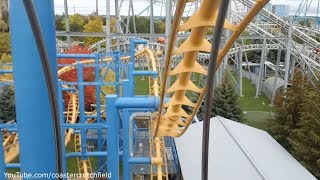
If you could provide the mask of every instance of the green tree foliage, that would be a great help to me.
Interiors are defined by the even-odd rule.
[[[57,15],[56,14],[55,19],[56,30],[60,31],[64,31],[65,29],[64,20],[65,16],[63,15]]]
[[[101,18],[97,17],[94,19],[89,21],[84,27],[84,32],[103,32],[103,23]],[[86,37],[84,40],[85,45],[88,46],[100,40],[102,38],[94,37]]]
[[[136,24],[137,33],[149,33],[150,31],[150,22],[149,18],[142,16],[135,16]],[[133,32],[134,32],[133,28],[133,24],[131,28],[131,25],[130,27],[130,31]],[[134,23],[130,23],[132,24]]]
[[[83,18],[80,14],[75,14],[70,16],[69,17],[70,31],[73,32],[82,32],[84,27],[83,27],[85,23],[84,19]],[[66,29],[66,22],[67,21],[63,20],[63,28]]]
[[[297,125],[297,129],[293,129],[289,136],[289,144],[291,145],[293,154],[305,167],[319,179],[320,179],[320,102],[320,84],[316,90],[310,90],[305,93],[303,101],[300,107],[300,120]]]
[[[139,16],[135,16],[136,24],[137,33],[150,33],[150,19],[149,17]],[[154,22],[154,29],[155,33],[164,33],[165,31],[165,22],[162,20],[158,20]],[[131,19],[129,27],[130,32],[134,32],[133,26],[132,19]]]
[[[239,100],[239,96],[236,91],[236,89],[227,70],[226,70],[221,84],[215,89],[213,98],[211,100],[212,106],[211,113],[211,117],[218,115],[234,121],[241,122],[243,121],[243,112],[241,108],[240,107]],[[204,104],[202,103],[200,108],[198,112],[198,116],[199,120],[203,120],[204,118]],[[203,85],[205,83],[205,79],[203,78],[200,80]],[[198,97],[197,96],[194,100],[194,101],[198,99]]]
[[[4,53],[10,53],[11,51],[10,37],[9,33],[0,33],[0,56]]]
[[[285,148],[290,151],[291,148],[289,143],[288,138],[290,134],[293,130],[298,128],[298,124],[300,123],[301,107],[302,102],[303,104],[304,95],[307,89],[306,80],[301,71],[296,71],[294,77],[292,84],[292,87],[288,88],[287,92],[281,91],[276,94],[275,101],[275,118],[269,121],[268,128],[268,132]]]
[[[292,83],[292,87],[288,88],[286,92],[278,92],[275,99],[275,119],[270,120],[268,130],[270,134],[298,160],[312,173],[319,179],[320,177],[320,103],[320,83],[317,88],[312,88],[307,85],[306,80],[301,71],[299,70],[295,72],[294,78]]]
[[[154,24],[155,32],[156,33],[162,34],[165,33],[165,22],[161,20],[157,20]]]
[[[16,115],[15,114],[15,104],[14,91],[12,87],[6,86],[2,88],[0,88],[0,120],[4,123],[9,122],[7,121],[15,120]]]
[[[213,106],[213,110],[215,114],[235,121],[240,122],[243,120],[243,112],[239,104],[239,96],[236,91],[236,89],[231,79],[231,77],[230,73],[226,70],[222,80],[222,83],[218,86],[214,92],[213,101],[212,99]]]
[[[9,27],[7,23],[5,21],[1,20],[0,21],[0,32],[7,32]]]

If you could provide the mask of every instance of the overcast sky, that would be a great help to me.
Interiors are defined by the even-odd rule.
[[[96,6],[95,5],[95,0],[68,0],[69,12],[71,14],[77,13],[84,14],[90,14],[95,11]],[[273,4],[285,4],[290,5],[290,14],[295,14],[300,4],[303,0],[271,0],[270,2]],[[135,14],[138,14],[142,12],[142,15],[147,15],[148,11],[147,10],[143,12],[143,10],[145,10],[149,5],[149,4],[148,0],[133,0],[134,2],[134,8]],[[64,11],[64,0],[54,0],[55,4],[55,12],[58,14],[62,14]],[[160,15],[164,16],[165,11],[165,7],[160,3],[157,3],[154,8],[154,12],[155,16],[159,16]],[[99,14],[104,15],[102,14],[106,14],[106,0],[99,0]],[[121,15],[126,15],[128,14],[129,0],[124,0],[124,2],[121,9]],[[313,2],[308,13],[309,14],[316,14],[316,12],[318,0],[313,0]],[[114,14],[115,5],[114,4],[114,0],[111,0],[111,14]]]

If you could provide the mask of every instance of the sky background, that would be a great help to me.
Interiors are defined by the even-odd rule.
[[[96,7],[95,4],[95,0],[68,0],[68,6],[69,14],[79,13],[82,14],[90,14],[95,11]],[[290,14],[295,14],[300,4],[303,0],[271,0],[270,2],[273,4],[283,4],[290,5]],[[149,4],[148,0],[133,0],[134,2],[134,8],[135,14],[139,14],[140,13],[149,6]],[[55,10],[56,14],[62,14],[64,11],[64,0],[54,0],[55,6]],[[164,16],[165,12],[165,7],[160,3],[156,3],[155,7],[154,8],[154,15],[157,16],[161,15]],[[99,0],[99,14],[104,15],[106,14],[106,1],[108,0]],[[124,0],[124,2],[120,11],[121,15],[126,15],[128,14],[129,0]],[[308,12],[308,14],[316,14],[317,8],[318,0],[313,0],[313,1]],[[114,4],[114,0],[111,0],[111,14],[114,14],[115,5]],[[140,15],[148,15],[148,11],[146,9],[146,11]]]

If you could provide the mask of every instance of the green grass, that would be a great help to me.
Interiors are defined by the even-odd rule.
[[[256,89],[254,84],[250,84],[252,83],[246,78],[243,78],[243,97],[240,97],[240,106],[244,112],[244,119],[245,119],[243,123],[250,126],[263,130],[267,130],[267,126],[268,120],[272,118],[271,116],[271,112],[273,107],[269,105],[271,102],[263,92],[262,93],[258,98],[255,98],[256,93]]]
[[[78,168],[76,158],[68,158],[67,161],[67,171],[70,173],[78,173]],[[67,154],[69,152],[73,152],[75,151],[74,144],[74,140],[72,137],[71,139],[67,146],[66,145],[66,150]]]
[[[138,76],[136,77],[135,78],[135,94],[138,95],[148,95],[149,93],[149,79],[146,75],[144,78],[144,80],[142,76]]]
[[[267,128],[267,124],[268,120],[272,118],[270,112],[256,111],[247,111],[244,115],[245,120],[244,121],[243,123],[250,126],[263,130],[266,130]]]
[[[243,94],[244,96],[240,98],[240,105],[244,111],[265,111],[269,112],[272,110],[272,106],[270,106],[271,101],[267,98],[265,94],[263,93],[257,98],[255,98],[256,90],[255,85],[250,83],[250,82],[247,78],[243,78]]]

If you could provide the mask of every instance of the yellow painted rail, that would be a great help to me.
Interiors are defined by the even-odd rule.
[[[177,6],[172,25],[171,35],[168,44],[168,51],[166,55],[166,59],[161,87],[161,95],[158,115],[156,122],[154,136],[159,137],[164,136],[179,137],[187,130],[199,108],[204,96],[206,87],[200,87],[194,84],[191,80],[191,75],[194,74],[207,75],[207,70],[197,62],[198,54],[200,52],[211,52],[211,45],[205,38],[207,34],[208,28],[215,26],[221,0],[203,0],[199,8],[184,24],[180,25],[187,0],[179,0]],[[238,24],[233,24],[226,20],[225,23],[224,28],[232,31],[232,35],[228,40],[226,44],[219,52],[217,67],[218,67],[222,60],[238,37],[255,16],[266,4],[270,0],[257,0],[255,4],[242,21]],[[174,49],[174,44],[176,43],[178,31],[185,31],[187,30],[191,30],[190,36],[178,48]],[[176,67],[171,70],[172,65],[171,60],[174,55],[182,55],[183,58]],[[196,102],[192,102],[190,96],[188,98],[187,94],[200,95]],[[184,109],[186,106],[194,110],[189,115]],[[168,79],[175,79],[174,83],[167,86]],[[164,97],[170,97],[169,102],[164,102]]]

